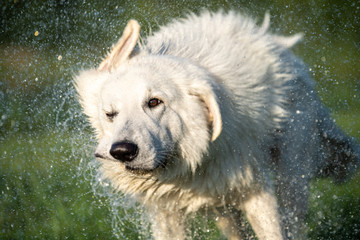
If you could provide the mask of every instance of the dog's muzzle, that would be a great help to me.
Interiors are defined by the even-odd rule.
[[[112,144],[110,151],[110,155],[114,158],[122,162],[130,162],[136,158],[138,154],[139,150],[138,146],[134,143],[129,141],[123,141]]]

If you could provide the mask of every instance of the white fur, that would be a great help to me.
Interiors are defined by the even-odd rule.
[[[304,239],[303,225],[307,208],[308,184],[311,178],[327,166],[322,147],[323,133],[349,141],[333,124],[314,92],[313,83],[300,60],[294,57],[287,48],[297,43],[302,36],[283,37],[269,34],[269,14],[265,18],[262,27],[258,27],[253,20],[235,13],[214,13],[204,12],[199,16],[193,15],[160,28],[154,35],[147,37],[145,44],[134,50],[139,29],[135,21],[130,22],[125,31],[123,37],[97,69],[82,72],[76,79],[76,84],[82,106],[97,134],[100,143],[96,150],[99,160],[103,162],[101,170],[106,178],[110,179],[117,190],[134,196],[147,206],[153,220],[153,232],[156,239],[182,239],[186,236],[183,227],[186,214],[206,208],[214,211],[219,226],[230,239],[240,239],[242,235],[241,222],[243,212],[259,239],[280,239],[291,238]],[[132,141],[140,147],[138,155],[133,161],[122,163],[113,158],[109,152],[112,144],[124,140]],[[152,98],[159,98],[164,102],[150,109],[146,103]],[[110,112],[118,114],[110,121],[105,114]]]

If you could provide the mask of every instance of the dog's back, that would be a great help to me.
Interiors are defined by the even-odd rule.
[[[247,18],[232,12],[225,14],[204,12],[200,18],[195,15],[182,21],[177,21],[166,27],[161,28],[159,32],[147,39],[146,50],[154,54],[178,56],[192,60],[219,78],[218,80],[232,92],[237,102],[247,106],[249,115],[268,129],[282,132],[280,139],[269,138],[267,146],[272,150],[276,149],[278,158],[281,149],[287,153],[286,148],[292,148],[290,141],[295,145],[304,145],[300,152],[293,153],[289,156],[284,156],[287,165],[293,161],[294,167],[302,168],[308,173],[309,177],[318,176],[333,176],[338,182],[348,178],[359,167],[360,149],[354,139],[344,134],[338,127],[316,95],[314,80],[308,75],[305,65],[288,50],[302,38],[300,34],[289,37],[285,37],[269,34],[269,15],[265,16],[264,22],[260,28]],[[277,69],[269,69],[269,65],[276,68],[279,60],[273,56],[278,55],[282,62],[282,66]],[[279,146],[274,146],[274,141],[278,141]],[[299,160],[287,160],[287,158],[294,158]],[[297,155],[304,151],[301,157]],[[277,132],[276,137],[280,137]]]

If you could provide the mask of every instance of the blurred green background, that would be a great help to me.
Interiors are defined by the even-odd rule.
[[[80,111],[72,82],[72,76],[81,69],[96,65],[119,37],[127,21],[131,18],[137,19],[142,26],[142,35],[156,30],[159,24],[167,23],[173,18],[184,16],[188,12],[198,12],[202,9],[230,9],[244,12],[262,21],[265,12],[269,10],[272,17],[271,31],[285,35],[301,32],[305,34],[304,41],[292,50],[309,65],[309,70],[318,83],[317,90],[323,101],[329,108],[334,118],[345,132],[360,140],[360,2],[336,0],[256,1],[208,1],[204,0],[160,1],[130,0],[116,1],[84,0],[80,1],[60,0],[45,1],[3,0],[0,4],[0,239],[148,239],[148,224],[143,220],[140,207],[123,197],[112,193],[106,182],[99,181],[95,171],[96,167],[92,154],[95,143],[91,130]],[[310,239],[360,239],[360,173],[345,185],[335,185],[328,179],[315,180],[312,185],[311,206],[308,218],[309,233]],[[222,239],[212,222],[196,217],[189,223],[193,239]]]

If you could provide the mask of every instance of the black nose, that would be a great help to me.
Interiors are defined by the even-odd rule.
[[[129,141],[120,141],[122,142],[117,142],[112,145],[110,151],[111,156],[115,157],[114,158],[123,162],[127,162],[131,161],[136,158],[136,157],[138,153],[138,146],[135,144]]]

